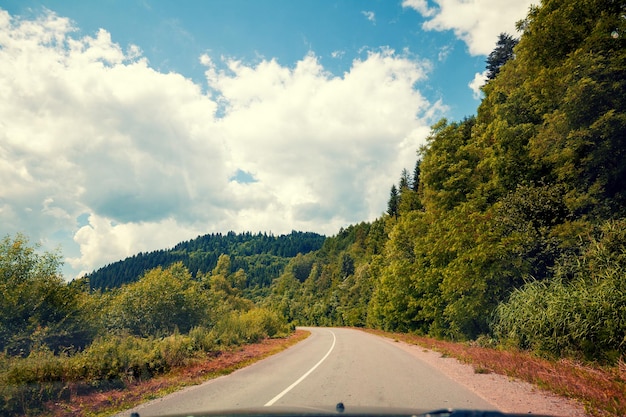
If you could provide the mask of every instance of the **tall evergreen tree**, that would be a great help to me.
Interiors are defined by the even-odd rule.
[[[420,167],[421,165],[421,161],[419,158],[416,162],[415,166],[412,180],[411,187],[412,190],[417,192],[419,189],[420,175],[421,171]]]
[[[489,55],[487,59],[487,79],[490,80],[495,78],[504,64],[514,56],[513,48],[517,45],[518,41],[519,40],[506,33],[501,33],[494,49]]]
[[[400,180],[399,185],[399,189],[400,193],[410,188],[411,181],[412,181],[409,173],[407,169],[405,167],[402,171]]]
[[[391,188],[390,194],[390,198],[388,204],[388,208],[387,212],[389,215],[397,218],[398,214],[399,202],[400,198],[398,190],[395,185],[394,183]]]

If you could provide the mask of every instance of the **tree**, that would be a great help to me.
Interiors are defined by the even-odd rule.
[[[390,195],[390,200],[389,198],[387,213],[391,216],[397,218],[398,216],[398,212],[400,197],[398,190],[395,185],[394,183],[391,188]]]
[[[443,119],[433,126],[427,145],[421,149],[422,161],[420,165],[420,195],[422,199],[422,203],[427,210],[449,210],[468,199],[475,190],[482,178],[476,174],[476,168],[481,159],[474,149],[475,145],[472,141],[472,131],[476,121],[474,117],[464,119],[461,123],[448,123],[446,119]]]
[[[400,180],[399,184],[399,188],[400,192],[401,193],[410,188],[411,180],[410,174],[408,172],[406,168],[405,167],[402,171]]]
[[[350,254],[346,252],[344,252],[341,257],[341,269],[340,276],[342,279],[346,279],[349,276],[354,274],[355,268],[354,260]]]
[[[495,78],[504,64],[509,60],[514,57],[514,47],[518,44],[519,40],[506,33],[501,33],[496,44],[496,48],[490,53],[487,59],[487,79],[491,80]]]
[[[416,192],[420,191],[419,190],[419,188],[421,169],[421,161],[422,160],[418,159],[415,164],[413,176],[411,185],[411,189]]]
[[[290,261],[289,267],[294,277],[300,282],[304,282],[309,276],[311,272],[313,265],[313,261],[311,257],[299,254]]]
[[[192,279],[188,270],[179,262],[164,270],[160,267],[148,271],[138,282],[124,286],[117,295],[113,296],[106,317],[107,324],[111,331],[122,333],[127,332],[140,336],[161,336],[168,335],[178,330],[185,333],[195,326],[202,325],[205,318],[208,300],[202,296],[199,282]]]
[[[27,354],[34,345],[45,345],[54,350],[71,347],[78,348],[85,346],[91,339],[90,324],[82,319],[82,305],[86,295],[79,286],[67,285],[63,280],[60,273],[61,260],[57,254],[46,252],[42,254],[36,253],[37,246],[30,246],[26,236],[19,234],[12,238],[7,236],[0,243],[0,319],[0,350],[5,350],[12,354]]]

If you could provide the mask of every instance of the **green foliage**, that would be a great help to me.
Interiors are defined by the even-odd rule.
[[[421,150],[422,156],[420,179],[420,187],[422,194],[422,201],[426,210],[432,211],[449,210],[468,199],[473,191],[477,182],[480,178],[475,171],[480,157],[475,152],[470,142],[472,128],[475,122],[475,118],[469,118],[460,123],[448,123],[445,119],[433,126],[433,132],[429,138],[427,146]]]
[[[141,337],[122,333],[101,335],[82,351],[56,354],[44,345],[32,350],[29,356],[23,358],[0,355],[0,415],[31,414],[43,411],[44,402],[66,400],[79,391],[103,390],[123,387],[136,380],[144,380],[184,365],[202,355],[241,344],[256,342],[266,337],[278,337],[286,335],[290,330],[285,319],[276,312],[261,308],[254,308],[246,311],[224,310],[211,328],[200,326],[193,327],[188,334],[180,334],[177,326],[171,334],[165,334],[162,327],[157,331],[162,337],[149,336]],[[110,296],[108,302],[115,303],[118,296]],[[180,317],[179,311],[169,310],[172,315]],[[151,273],[164,274],[160,268]],[[175,270],[180,264],[169,268]],[[168,305],[171,309],[181,307]],[[99,300],[106,305],[107,301]],[[183,269],[184,275],[189,273]]]
[[[105,290],[119,287],[124,284],[134,282],[147,271],[159,267],[165,268],[180,261],[190,272],[193,277],[211,272],[217,265],[220,255],[230,255],[230,273],[242,269],[247,275],[246,287],[268,287],[273,279],[281,274],[289,259],[300,253],[305,254],[320,248],[324,241],[324,236],[312,233],[294,231],[289,234],[277,236],[258,233],[254,235],[250,233],[236,234],[232,232],[225,234],[212,234],[201,236],[193,240],[180,243],[170,250],[160,250],[148,253],[140,253],[124,260],[111,264],[91,273],[87,278],[91,288]]]
[[[613,363],[626,355],[626,93],[625,60],[626,22],[621,2],[597,0],[544,0],[520,25],[524,32],[511,57],[493,56],[496,74],[483,89],[485,96],[476,116],[457,122],[439,121],[419,154],[412,178],[405,169],[397,186],[393,184],[387,213],[372,222],[347,226],[331,237],[296,232],[280,237],[247,234],[207,235],[178,245],[171,250],[142,254],[109,266],[67,286],[59,277],[59,257],[51,254],[38,255],[22,235],[0,242],[0,350],[0,408],[5,414],[27,413],[47,401],[68,396],[68,381],[81,380],[86,384],[120,384],[166,371],[204,352],[284,334],[293,324],[367,326],[459,339],[493,340],[554,355],[570,355]],[[87,293],[88,286],[109,291]]]
[[[561,314],[583,317],[577,310],[585,309],[601,321],[603,329],[594,337],[579,320],[563,334],[581,333],[580,340],[593,341],[598,356],[621,350],[622,338],[602,314],[621,314],[618,281],[603,278],[603,286],[590,285],[588,279],[580,279],[580,266],[588,262],[589,231],[606,221],[623,218],[626,211],[626,175],[624,38],[611,33],[626,33],[623,5],[595,0],[550,0],[535,8],[520,26],[524,31],[519,43],[504,36],[491,58],[492,78],[484,88],[485,96],[476,116],[454,123],[443,120],[435,125],[426,145],[420,150],[413,180],[404,169],[398,185],[393,184],[386,215],[370,225],[352,226],[327,239],[321,250],[311,255],[311,271],[307,280],[295,279],[289,270],[273,288],[269,300],[279,300],[284,312],[300,324],[367,325],[392,330],[413,331],[457,339],[475,338],[493,331],[490,325],[498,306],[522,299],[521,291],[552,292],[571,297],[569,307],[552,307]],[[602,313],[575,294],[601,298],[599,291],[613,291],[612,305]],[[580,344],[558,349],[562,351],[585,351]],[[601,274],[620,275],[610,268]],[[367,300],[365,306],[355,299]],[[522,318],[520,324],[533,322]]]
[[[81,348],[91,340],[92,330],[89,325],[82,320],[86,295],[80,287],[67,285],[62,279],[60,273],[60,256],[50,253],[38,254],[35,246],[30,246],[27,237],[18,234],[15,238],[5,237],[0,243],[0,318],[0,350],[5,350],[12,354],[27,355],[34,346],[47,346],[56,351],[66,348]]]
[[[141,338],[130,336],[110,336],[98,338],[86,350],[74,355],[56,355],[48,349],[33,350],[27,358],[12,358],[7,360],[4,368],[0,374],[0,414],[5,415],[25,414],[30,415],[43,410],[45,402],[50,401],[67,400],[78,391],[101,390],[120,388],[135,380],[144,380],[173,368],[184,364],[206,349],[198,349],[195,344],[199,332],[195,330],[194,337],[176,334],[163,338]]]
[[[391,186],[390,195],[388,203],[387,214],[390,216],[397,217],[398,216],[400,196],[395,184]]]
[[[237,345],[247,343],[255,343],[266,337],[274,337],[286,335],[288,328],[286,321],[276,312],[263,308],[256,308],[246,312],[232,312],[221,319],[212,330],[212,334],[217,344],[226,346]]]
[[[202,354],[244,343],[256,342],[266,337],[283,336],[291,330],[286,321],[277,311],[258,307],[242,296],[248,277],[242,269],[232,271],[231,256],[220,255],[214,268],[209,274],[199,274],[195,279],[180,261],[164,269],[159,267],[146,272],[138,281],[109,292],[88,292],[88,283],[82,280],[67,284],[60,278],[58,256],[49,254],[39,255],[28,245],[25,237],[18,235],[15,239],[5,238],[0,245],[0,286],[2,290],[0,328],[4,352],[0,356],[0,414],[5,415],[36,413],[42,411],[44,402],[67,399],[78,390],[119,388],[137,379],[145,379],[183,365]]]
[[[496,44],[496,48],[490,53],[487,59],[487,79],[491,80],[495,78],[499,72],[501,67],[508,61],[514,57],[513,49],[519,41],[507,33],[501,33]]]
[[[534,281],[515,291],[509,300],[498,307],[494,326],[496,334],[503,340],[525,349],[532,349],[553,355],[569,355],[582,356],[587,359],[614,362],[626,353],[626,282],[623,277],[626,270],[626,221],[608,221],[602,226],[599,239],[592,238],[582,256],[575,260],[563,259],[564,263],[571,262],[556,270],[556,277],[549,281]]]
[[[6,416],[35,414],[43,411],[43,404],[48,401],[56,401],[69,398],[69,391],[62,379],[65,372],[67,358],[56,355],[45,347],[40,347],[31,351],[27,358],[14,358],[3,356],[0,360],[0,415]]]
[[[158,336],[171,334],[175,331],[186,333],[192,328],[203,323],[208,305],[208,301],[201,292],[200,283],[192,279],[190,274],[182,264],[178,263],[171,266],[165,270],[157,268],[146,273],[138,282],[124,286],[110,300],[108,308],[104,314],[106,326],[113,333],[122,333],[127,332],[139,336]]]

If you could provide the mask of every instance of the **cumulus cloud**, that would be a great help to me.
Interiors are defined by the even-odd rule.
[[[458,38],[466,43],[472,55],[488,55],[494,48],[499,34],[503,32],[511,34],[516,34],[515,23],[525,17],[531,4],[537,4],[538,0],[434,0],[436,7],[429,7],[427,0],[403,0],[403,7],[412,8],[428,19],[423,25],[423,29],[441,31],[452,30]]]
[[[89,224],[78,229],[73,238],[80,246],[80,256],[67,258],[68,263],[77,270],[79,275],[91,272],[95,266],[101,266],[105,263],[121,259],[120,255],[125,256],[143,251],[147,251],[170,246],[175,242],[182,241],[198,235],[198,229],[184,223],[179,222],[172,218],[163,219],[156,222],[134,223],[117,223],[107,218],[92,213],[88,220]]]
[[[482,91],[481,89],[485,84],[487,80],[487,71],[483,71],[482,73],[476,73],[473,80],[467,85],[473,92],[473,97],[476,99],[480,99],[482,96]]]
[[[435,14],[435,9],[428,6],[427,0],[405,0],[401,3],[403,7],[409,7],[414,9],[425,17],[429,17]]]
[[[138,46],[119,47],[104,29],[91,36],[77,37],[71,21],[49,12],[35,20],[18,19],[0,10],[0,163],[0,221],[4,233],[26,232],[35,240],[50,239],[62,244],[73,272],[89,271],[134,253],[167,247],[200,234],[226,230],[288,232],[294,229],[331,233],[348,224],[377,217],[384,211],[388,189],[402,168],[414,165],[416,150],[443,109],[440,103],[428,103],[415,87],[428,76],[429,65],[409,55],[386,49],[371,51],[340,78],[327,72],[312,52],[289,68],[267,58],[252,66],[234,59],[217,59],[204,54],[199,60],[206,68],[207,89],[176,73],[162,73],[151,68]]]

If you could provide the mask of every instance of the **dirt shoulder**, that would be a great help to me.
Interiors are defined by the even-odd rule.
[[[412,335],[392,333],[375,330],[365,330],[372,333],[385,337],[403,349],[440,370],[451,378],[466,386],[504,412],[525,413],[580,417],[593,416],[626,416],[626,369],[622,366],[606,368],[587,365],[566,359],[550,361],[525,352],[514,352],[444,341]]]
[[[520,381],[510,377],[493,373],[477,373],[474,366],[462,363],[458,359],[415,345],[398,341],[397,345],[414,356],[436,368],[450,378],[466,387],[490,403],[503,412],[514,413],[522,413],[569,417],[589,417],[582,405],[574,400],[558,396],[549,392],[538,388],[529,383]]]

